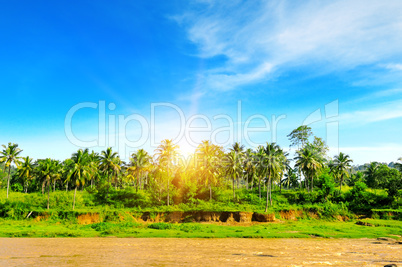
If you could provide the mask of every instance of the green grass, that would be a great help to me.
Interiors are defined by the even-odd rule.
[[[184,223],[180,224],[168,223],[163,223],[143,224],[135,222],[106,222],[84,225],[59,221],[43,221],[37,222],[33,220],[20,221],[0,220],[0,237],[102,237],[106,236],[127,237],[161,237],[200,238],[305,238],[313,237],[334,238],[368,238],[389,237],[398,239],[402,234],[402,222],[389,220],[378,220],[368,219],[367,221],[374,225],[374,227],[356,225],[355,221],[346,222],[314,220],[289,221],[277,223],[256,224],[248,226],[199,223]]]

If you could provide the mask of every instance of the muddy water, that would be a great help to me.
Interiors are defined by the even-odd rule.
[[[100,238],[0,238],[0,266],[124,266],[141,265],[164,266],[168,265],[213,266],[228,266],[239,265],[262,266],[319,266],[323,265],[346,266],[382,266],[393,263],[402,267],[402,245],[389,241],[382,241],[366,239],[213,239],[168,239]]]

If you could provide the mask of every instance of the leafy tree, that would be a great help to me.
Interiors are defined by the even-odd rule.
[[[398,160],[400,162],[396,162],[395,164],[395,168],[397,168],[402,174],[402,157],[398,158]]]
[[[351,175],[349,179],[347,179],[347,182],[346,180],[348,186],[354,186],[356,182],[361,181],[363,181],[364,175],[361,171],[357,171],[357,172]]]
[[[3,149],[0,156],[0,162],[4,162],[5,163],[4,168],[4,173],[7,166],[8,168],[7,189],[7,197],[8,199],[9,192],[10,180],[11,164],[13,163],[17,165],[18,168],[20,162],[19,159],[20,159],[19,155],[22,151],[22,150],[18,148],[18,144],[10,143],[8,143],[8,146],[2,145]]]
[[[304,145],[308,142],[308,138],[312,135],[311,127],[309,127],[305,125],[302,125],[295,129],[289,134],[287,136],[292,144],[289,146],[294,146],[301,147],[299,146],[304,147]]]

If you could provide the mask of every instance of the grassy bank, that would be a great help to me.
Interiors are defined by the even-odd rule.
[[[53,221],[16,221],[4,220],[0,221],[0,237],[105,237],[109,236],[124,237],[169,237],[192,238],[226,238],[230,237],[237,238],[307,238],[312,237],[335,238],[370,238],[387,237],[399,239],[402,234],[402,222],[398,221],[386,220],[365,219],[364,221],[374,226],[366,226],[358,225],[355,221],[343,222],[335,221],[313,220],[290,221],[271,223],[245,225],[225,225],[217,223],[148,223],[126,222],[104,222],[85,225],[61,221],[57,222]]]

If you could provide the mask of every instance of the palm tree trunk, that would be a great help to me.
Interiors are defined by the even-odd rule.
[[[110,178],[109,174],[107,174],[108,178],[107,191],[106,200],[108,200],[109,191],[110,183]]]
[[[54,181],[53,189],[53,193],[54,191],[55,193],[56,181]]]
[[[339,193],[341,194],[342,189],[343,175],[341,175],[340,184],[340,192]]]
[[[75,207],[75,203],[76,195],[77,187],[76,185],[74,192],[73,205],[73,211]]]
[[[272,207],[272,192],[271,194],[272,190],[272,181],[270,176],[269,179],[269,192],[270,204]]]
[[[66,193],[68,190],[68,181],[66,184]]]
[[[169,193],[170,189],[169,191],[169,168],[168,166],[167,177],[167,206],[169,206],[169,200],[170,196]]]
[[[50,195],[50,182],[48,185],[48,196],[47,205],[47,209],[49,209]]]
[[[268,186],[267,184],[267,188],[266,203],[265,212],[269,211],[268,210],[269,196],[269,191]],[[269,184],[269,181],[268,182]]]
[[[311,191],[312,193],[314,188],[313,184],[314,176],[312,176],[311,179]]]
[[[7,188],[7,199],[9,195],[9,191],[10,177],[11,165],[10,164],[8,173]]]
[[[233,187],[232,185],[233,189],[233,202],[235,202],[235,182],[236,178],[234,175],[233,180]]]
[[[42,194],[44,194],[45,188],[45,180],[42,184]]]
[[[210,202],[212,199],[212,190],[211,185],[209,185],[210,197]]]
[[[259,198],[261,201],[261,178],[259,175],[259,185],[258,183],[259,191]]]
[[[93,188],[93,178],[91,178],[91,188]]]

